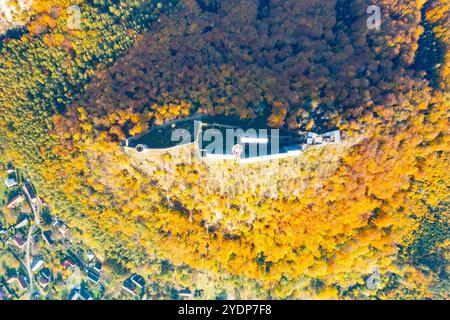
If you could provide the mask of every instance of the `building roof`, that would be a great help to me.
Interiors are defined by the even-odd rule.
[[[333,131],[327,132],[323,134],[318,134],[311,132],[308,133],[307,138],[307,144],[310,145],[325,145],[333,143],[340,143],[341,141],[341,135],[339,130],[335,130]]]
[[[25,227],[28,223],[28,218],[26,216],[22,216],[19,222],[15,225],[15,229],[19,229]]]
[[[100,272],[101,272],[102,268],[102,266],[103,266],[101,261],[97,259],[95,262],[94,266],[92,268],[97,271]]]
[[[43,232],[43,236],[47,243],[51,245],[52,243],[53,245],[54,241],[52,238],[52,231],[50,230],[48,230]]]
[[[18,278],[19,285],[20,285],[22,289],[24,289],[28,288],[29,285],[28,278],[22,275],[19,275]]]
[[[52,225],[56,227],[61,234],[63,235],[69,231],[69,228],[60,220],[56,217],[53,221]]]
[[[178,294],[181,296],[190,296],[192,295],[192,291],[190,289],[186,288],[186,289],[179,290]]]
[[[341,135],[340,130],[336,130],[324,134],[325,138],[329,138],[331,143],[340,143],[341,141]]]
[[[23,241],[22,235],[18,235],[14,237],[14,240],[13,240],[17,247],[22,248],[25,244],[24,239]]]
[[[89,292],[87,288],[83,287],[79,288],[72,288],[68,298],[70,300],[93,300],[93,298],[91,292]]]
[[[24,201],[26,199],[22,196],[24,195],[19,194],[12,199],[11,200],[6,206],[6,208],[11,209],[17,207],[20,203]]]
[[[18,185],[17,181],[13,178],[7,178],[9,179],[5,179],[4,181],[7,187],[10,188],[14,187],[14,186]]]
[[[194,297],[202,297],[204,294],[204,290],[202,289],[196,289],[194,295]]]
[[[44,286],[48,285],[50,282],[50,280],[48,278],[44,277],[40,277],[39,279],[39,283]]]
[[[135,274],[131,276],[131,280],[138,286],[142,288],[145,286],[145,279],[141,276],[137,274]]]
[[[92,260],[95,258],[95,254],[89,249],[86,254],[86,256],[90,262]]]
[[[64,260],[61,264],[64,268],[68,268],[73,266],[76,264],[69,258],[68,258]]]
[[[44,265],[45,261],[40,258],[36,257],[33,261],[31,265],[31,271],[34,272],[38,270]]]
[[[31,200],[36,199],[36,192],[29,179],[27,179],[24,185],[29,195]]]
[[[96,284],[100,281],[100,277],[101,277],[100,273],[93,268],[92,267],[88,267],[86,271],[88,280]]]
[[[39,275],[39,283],[44,287],[46,287],[51,281],[52,275],[51,277],[51,272],[49,268],[45,268],[43,269],[42,269]]]
[[[128,278],[124,280],[122,287],[124,290],[133,295],[136,295],[138,290],[136,284],[130,279],[132,278]]]
[[[80,291],[80,296],[82,300],[93,300],[92,294],[85,288],[81,288]]]
[[[71,300],[79,300],[80,296],[80,292],[79,289],[73,288],[70,293],[68,299]]]

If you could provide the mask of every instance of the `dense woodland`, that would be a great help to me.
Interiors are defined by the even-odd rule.
[[[89,245],[103,252],[118,267],[133,270],[159,258],[189,269],[192,274],[205,274],[222,286],[224,277],[233,278],[231,286],[236,292],[253,283],[245,297],[302,298],[443,298],[448,296],[449,223],[449,114],[450,60],[449,1],[284,0],[170,1],[76,1],[82,10],[82,30],[67,29],[68,0],[34,2],[26,29],[3,38],[0,49],[0,160],[17,162],[33,175],[48,202]],[[275,168],[223,166],[219,169],[200,164],[172,161],[170,154],[143,164],[129,157],[117,147],[122,138],[142,132],[157,124],[197,112],[213,115],[237,115],[243,118],[260,119],[269,126],[304,130],[339,127],[350,144],[327,152],[311,152],[301,163],[281,162]],[[375,2],[382,8],[381,30],[368,30],[366,8]],[[378,268],[382,278],[379,288],[369,290],[364,282]]]

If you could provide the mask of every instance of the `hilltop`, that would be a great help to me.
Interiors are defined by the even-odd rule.
[[[154,279],[170,292],[170,276],[176,277],[177,287],[193,287],[197,278],[209,283],[209,297],[379,299],[445,297],[448,277],[448,250],[449,146],[448,121],[450,58],[449,52],[448,1],[378,1],[382,23],[379,29],[369,26],[368,1],[326,0],[258,0],[102,1],[77,1],[83,16],[80,30],[69,27],[66,0],[56,2],[38,0],[29,11],[30,19],[18,35],[2,39],[0,62],[0,162],[12,162],[26,171],[42,195],[75,235],[110,263],[112,276],[119,278],[134,270]],[[119,146],[124,139],[154,130],[165,123],[198,115],[231,117],[254,122],[265,128],[301,132],[340,130],[344,135],[343,144],[307,150],[299,157],[242,166],[234,162],[196,163],[164,151],[153,157],[127,153]],[[376,272],[380,277],[379,288],[368,288],[365,281]]]

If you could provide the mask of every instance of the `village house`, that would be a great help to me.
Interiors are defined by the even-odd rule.
[[[63,260],[61,264],[63,267],[63,268],[67,269],[75,266],[75,263],[69,258],[67,258]]]
[[[123,281],[122,287],[125,291],[134,296],[139,294],[139,288],[132,282],[130,278],[127,278],[127,279]]]
[[[24,240],[22,235],[21,234],[17,234],[13,239],[13,244],[17,246],[19,249],[23,249],[26,244]]]
[[[8,176],[7,177],[4,181],[7,187],[8,188],[10,189],[16,186],[18,186],[18,181],[16,172],[14,167],[11,167],[7,169]]]
[[[69,295],[69,300],[93,300],[92,294],[86,289],[84,288],[73,288]]]
[[[140,294],[145,286],[145,282],[144,278],[139,275],[135,274],[132,275],[123,282],[122,288],[127,292],[134,296]]]
[[[22,290],[26,290],[29,286],[29,281],[27,277],[21,274],[17,278],[19,286]]]
[[[13,209],[18,207],[25,199],[25,197],[23,195],[19,194],[18,195],[14,197],[14,198],[10,200],[6,206],[7,209]]]
[[[18,222],[14,227],[16,229],[20,229],[26,227],[28,224],[29,223],[28,216],[24,214],[23,214],[19,217]]]
[[[18,184],[15,178],[13,177],[9,178],[8,178],[4,180],[6,186],[10,189],[18,185]]]
[[[43,231],[42,233],[44,241],[49,245],[50,245],[50,246],[54,244],[54,240],[52,238],[52,231],[50,230],[46,230],[48,231]]]
[[[49,205],[47,201],[42,197],[39,197],[40,203],[44,206],[48,206]]]
[[[46,262],[39,257],[35,257],[32,262],[31,265],[31,271],[34,272],[38,271],[44,264]]]
[[[53,226],[57,228],[57,230],[62,234],[60,235],[65,236],[69,230],[69,229],[62,221],[57,218],[55,218],[52,224]]]
[[[93,265],[93,267],[92,265],[93,269],[100,273],[102,269],[103,265],[101,261],[97,259]]]
[[[204,290],[200,289],[196,289],[194,294],[194,298],[199,298],[203,297],[204,293]]]
[[[184,288],[186,289],[179,290],[178,293],[179,297],[183,299],[191,299],[193,298],[193,294],[191,290],[188,288]]]
[[[77,289],[73,288],[70,293],[68,299],[71,300],[81,300],[80,298],[80,294],[79,289]]]
[[[9,174],[15,173],[16,170],[14,166],[13,165],[9,165],[11,166],[8,166],[7,171],[8,175]]]
[[[101,276],[100,272],[99,272],[95,269],[92,267],[87,267],[86,270],[87,279],[95,284],[98,284],[100,280]]]
[[[42,269],[38,277],[38,282],[41,287],[45,289],[52,280],[52,276],[51,272],[49,268],[46,268]]]
[[[41,277],[38,279],[38,283],[44,290],[47,287],[50,282],[51,281],[47,278],[45,277]]]
[[[24,188],[23,189],[30,200],[32,204],[36,204],[38,198],[37,197],[36,192],[29,179],[28,178],[24,184]]]
[[[141,276],[137,274],[135,274],[130,277],[130,278],[133,283],[140,288],[144,288],[145,284],[145,279]]]
[[[92,261],[95,257],[95,254],[89,249],[86,254],[86,257],[88,261]]]
[[[12,284],[18,280],[17,276],[14,272],[14,274],[11,274],[7,277],[6,282],[8,284]]]

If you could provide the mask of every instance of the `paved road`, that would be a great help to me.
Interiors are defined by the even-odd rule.
[[[36,226],[37,225],[33,224],[29,227],[26,245],[26,256],[25,261],[29,279],[29,299],[31,299],[33,292],[34,283],[33,282],[33,274],[31,270],[31,263],[30,254],[32,242],[32,237],[34,230]]]
[[[31,249],[33,242],[33,234],[36,228],[40,225],[41,203],[39,197],[37,197],[37,202],[35,207],[29,197],[28,191],[27,193],[23,185],[22,187],[32,210],[35,218],[34,223],[32,223],[28,231],[26,246],[26,256],[25,261],[29,279],[29,299],[31,299],[35,290],[33,281],[35,279],[31,270]],[[40,294],[40,289],[37,285],[36,288]]]

